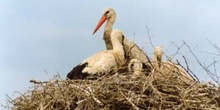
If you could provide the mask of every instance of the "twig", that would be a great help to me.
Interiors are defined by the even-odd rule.
[[[139,110],[139,109],[130,99],[126,97],[124,93],[118,88],[120,93],[121,93],[121,94],[132,106],[135,110]]]
[[[91,96],[95,102],[102,106],[104,104],[94,96],[93,93],[92,89],[89,87],[86,88],[90,90],[82,89],[84,88],[80,87],[75,85],[71,85],[71,86],[76,88],[84,92],[87,96]],[[76,103],[80,103],[83,101],[81,100]]]
[[[137,45],[135,44],[130,48],[129,48],[128,52],[125,54],[128,55],[129,58],[131,56],[129,55],[132,48],[133,48]]]
[[[185,57],[186,56],[182,56],[186,64],[187,68],[187,70],[183,67],[191,77],[192,79],[193,77],[194,81],[200,82],[197,76],[193,73],[189,67],[188,63]],[[182,65],[181,64],[181,66],[182,66]],[[191,73],[191,74],[190,75],[190,73]],[[193,76],[192,77],[192,75],[193,75]],[[195,78],[196,78],[196,79],[195,80]]]
[[[199,65],[200,66],[205,70],[210,77],[210,79],[211,77],[213,81],[214,81],[219,85],[220,85],[219,81],[214,78],[212,74],[211,76],[212,72],[211,73],[209,69],[208,71],[208,68],[203,65],[196,56],[188,45],[183,41],[186,46],[189,50],[190,52],[196,60]]]
[[[150,31],[147,25],[146,24],[147,36],[148,38],[151,46],[154,48],[155,47],[152,42],[151,38]]]

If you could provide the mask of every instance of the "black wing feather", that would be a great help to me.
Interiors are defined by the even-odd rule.
[[[89,64],[87,63],[83,63],[85,64],[78,65],[71,70],[67,75],[67,78],[72,79],[84,79],[88,76],[90,75],[87,73],[83,73],[82,70]]]

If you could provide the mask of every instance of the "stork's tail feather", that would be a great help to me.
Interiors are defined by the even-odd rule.
[[[86,66],[88,63],[83,63],[85,64],[78,65],[71,70],[67,75],[67,78],[70,79],[84,79],[88,76],[90,75],[87,73],[82,73],[82,71]]]

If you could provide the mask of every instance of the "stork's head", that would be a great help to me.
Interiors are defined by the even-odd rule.
[[[114,9],[110,8],[106,8],[105,10],[104,8],[103,15],[101,15],[106,17],[106,19],[111,19],[112,17],[116,17],[116,13]]]
[[[161,62],[162,60],[163,51],[161,47],[157,46],[159,47],[155,47],[154,50],[154,61],[158,61]]]
[[[128,70],[131,72],[133,72],[133,76],[131,77],[134,77],[139,76],[144,74],[142,72],[143,68],[143,64],[140,60],[136,59],[132,59],[132,61],[131,59],[128,65]]]
[[[143,67],[143,65],[140,60],[136,59],[132,59],[132,61],[131,59],[128,65],[128,70],[131,71],[135,72],[136,71],[140,71],[138,72],[142,71]]]
[[[113,24],[115,22],[116,18],[116,11],[115,13],[114,9],[110,8],[106,8],[103,12],[102,16],[97,25],[93,33],[94,35],[96,32],[102,25],[106,20],[111,24]]]

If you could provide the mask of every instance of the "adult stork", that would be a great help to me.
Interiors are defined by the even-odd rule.
[[[124,37],[121,31],[117,30],[113,30],[111,33],[110,37],[111,39],[113,49],[111,50],[104,50],[86,59],[81,63],[75,67],[68,73],[67,78],[72,79],[83,79],[91,75],[101,75],[112,70],[115,70],[122,65],[125,59],[124,54],[123,43],[122,45],[123,37]]]
[[[102,25],[106,20],[108,22],[106,23],[104,31],[104,35],[103,39],[104,39],[107,50],[111,50],[113,48],[112,43],[110,39],[110,35],[112,31],[112,27],[116,20],[116,11],[115,13],[114,9],[110,8],[106,8],[103,12],[102,16],[97,25],[93,33],[94,35],[97,31]],[[148,57],[143,50],[140,49],[137,45],[130,41],[126,38],[124,38],[123,43],[124,41],[124,45],[125,55],[129,57],[128,58],[129,60],[133,59],[137,59],[141,61],[141,62],[145,64],[145,66],[149,66],[150,62],[149,64],[150,61]]]

